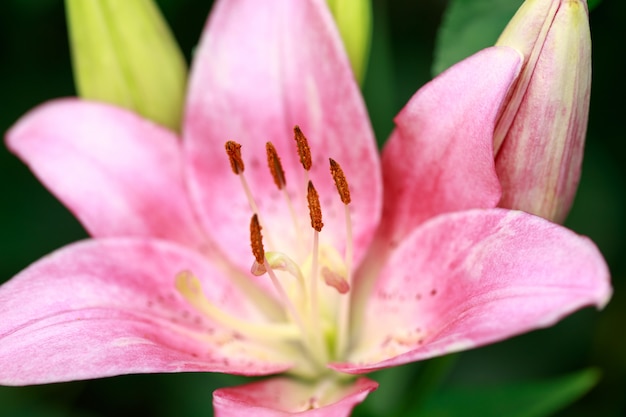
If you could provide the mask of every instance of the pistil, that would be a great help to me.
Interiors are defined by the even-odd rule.
[[[285,271],[297,280],[300,293],[301,300],[306,308],[308,303],[306,284],[300,268],[292,259],[282,252],[266,252],[265,260],[273,270]],[[266,271],[264,266],[258,267],[256,260],[252,268],[252,273],[257,276],[263,275]]]
[[[284,289],[278,278],[266,259],[262,241],[261,227],[258,220],[258,216],[254,214],[251,219],[250,228],[250,232],[251,248],[257,264],[262,264],[267,272],[277,293],[283,304],[300,330],[303,338],[310,341],[315,336],[308,332],[306,327],[301,317],[287,293]],[[326,361],[326,357],[323,350],[317,349],[308,349],[317,363],[322,366]],[[307,342],[306,347],[310,346]]]

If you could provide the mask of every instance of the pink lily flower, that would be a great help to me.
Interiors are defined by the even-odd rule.
[[[213,393],[217,416],[347,416],[378,384],[358,374],[487,344],[553,323],[585,305],[605,306],[611,294],[608,269],[592,241],[531,214],[495,208],[501,194],[493,160],[493,130],[501,104],[518,73],[523,59],[509,47],[491,47],[458,64],[417,92],[396,120],[398,126],[379,158],[367,113],[330,14],[322,0],[274,0],[259,8],[256,0],[230,0],[216,3],[202,38],[192,70],[182,137],[121,108],[77,99],[61,99],[43,105],[23,117],[7,134],[7,144],[80,220],[94,239],[72,244],[36,262],[0,288],[0,383],[7,385],[37,384],[136,373],[204,371],[249,375],[283,375]]]

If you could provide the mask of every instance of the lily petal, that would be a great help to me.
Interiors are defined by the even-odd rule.
[[[326,232],[320,236],[341,251],[345,241],[343,208],[329,172],[329,156],[341,164],[351,187],[356,261],[362,256],[380,216],[381,192],[379,161],[373,135],[364,104],[337,31],[325,2],[321,0],[270,0],[260,8],[256,0],[217,1],[201,41],[192,70],[183,136],[187,153],[190,189],[204,225],[216,238],[234,263],[248,269],[252,260],[249,247],[248,224],[252,213],[239,181],[232,172],[224,151],[224,143],[230,139],[241,143],[247,178],[259,208],[265,232],[283,240],[269,250],[283,250],[294,246],[296,232],[288,206],[274,184],[267,165],[265,143],[272,141],[282,161],[286,175],[287,189],[303,230],[309,221],[304,170],[300,164],[293,135],[294,125],[299,125],[310,142],[313,159],[310,176],[320,196]]]
[[[498,209],[468,211],[439,216],[413,231],[391,256],[376,284],[368,305],[357,347],[349,359],[352,363],[333,365],[337,370],[359,373],[424,359],[491,343],[534,329],[549,326],[568,314],[584,306],[593,305],[602,308],[609,300],[611,293],[608,268],[596,246],[588,239],[538,217],[521,212]]]
[[[217,417],[238,417],[244,415],[253,415],[257,417],[287,417],[292,415],[311,417],[346,417],[350,415],[354,406],[363,401],[367,395],[378,387],[377,383],[366,378],[360,378],[351,385],[340,386],[336,383],[320,383],[314,385],[296,381],[287,378],[279,377],[272,379],[234,387],[220,389],[214,392],[214,409]]]
[[[183,181],[180,144],[173,133],[128,111],[104,104],[73,99],[62,99],[47,103],[34,109],[13,126],[6,136],[7,146],[31,167],[34,173],[77,217],[91,235],[96,237],[139,236],[166,238],[196,248],[203,246],[204,238],[193,214]]]
[[[442,213],[480,207],[485,208],[494,207],[500,199],[500,185],[495,171],[493,149],[493,132],[501,105],[518,74],[522,63],[522,56],[512,48],[502,47],[492,47],[481,51],[453,66],[419,90],[395,119],[397,127],[384,148],[383,163],[385,202],[383,217],[388,238],[393,245],[401,240],[405,234],[432,216]]]
[[[260,316],[235,289],[228,279],[196,253],[181,246],[163,241],[130,239],[104,239],[86,241],[68,246],[35,263],[0,288],[0,364],[0,385],[23,385],[93,378],[132,373],[210,371],[252,375],[267,374],[283,371],[289,367],[284,358],[276,359],[263,347],[197,314],[174,288],[175,276],[183,270],[189,270],[205,281],[204,294],[217,308],[253,322]]]

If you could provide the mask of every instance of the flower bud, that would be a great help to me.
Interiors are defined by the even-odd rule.
[[[358,82],[362,83],[364,79],[368,61],[371,39],[372,15],[371,4],[371,0],[327,0],[330,9],[334,17],[345,46],[353,71]]]
[[[588,116],[591,78],[591,44],[586,0],[526,0],[500,36],[496,44],[514,47],[524,55],[524,66],[505,103],[494,133],[494,150],[496,158],[496,168],[503,190],[500,207],[523,210],[557,222],[564,222],[572,204],[579,181]]]
[[[170,30],[155,4],[150,0],[66,0],[66,6],[75,82],[80,97],[107,102],[135,111],[147,118],[175,130],[180,130],[187,73],[186,63]]]

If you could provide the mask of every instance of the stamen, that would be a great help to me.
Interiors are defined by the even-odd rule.
[[[307,199],[310,213],[311,225],[317,232],[321,231],[323,226],[322,217],[321,207],[319,199],[319,195],[316,190],[311,181],[309,180],[307,190]]]
[[[294,126],[294,138],[297,144],[298,152],[300,159],[302,165],[306,171],[310,171],[312,164],[312,159],[310,149],[307,138],[305,137],[298,125]]]
[[[330,157],[330,171],[341,199],[344,204],[346,232],[345,262],[347,271],[346,285],[349,290],[351,284],[352,276],[353,244],[351,215],[349,205],[351,202],[351,198],[347,180],[340,165]],[[346,348],[349,322],[350,302],[350,297],[342,297],[340,301],[338,323],[338,336],[335,353],[339,358]]]
[[[319,232],[321,232],[323,226],[321,208],[318,193],[310,180],[307,189],[307,198],[311,221],[311,225],[314,230],[312,256],[312,260],[310,278],[310,289],[309,293],[310,299],[310,321],[312,328],[312,333],[319,350],[324,350],[322,336],[319,319],[318,292],[318,278],[319,238]]]
[[[336,186],[341,199],[343,203],[347,205],[351,203],[351,198],[348,183],[341,167],[336,161],[329,157],[330,165],[330,171]]]
[[[265,260],[265,256],[264,247],[263,247],[261,230],[262,228],[259,223],[258,216],[255,212],[251,219],[250,228],[250,237],[252,252],[255,258],[256,262],[260,264],[264,264]]]
[[[274,146],[271,142],[266,142],[266,149],[268,164],[271,173],[275,183],[279,190],[281,190],[285,187],[286,183],[285,174],[279,157]]]
[[[241,146],[239,143],[232,141],[227,141],[225,145],[226,152],[228,155],[232,170],[236,174],[243,173],[245,168],[243,160],[241,156]]]
[[[258,207],[252,196],[251,192],[244,175],[244,163],[241,154],[241,146],[239,143],[232,141],[226,141],[225,148],[228,155],[232,170],[240,179],[243,188],[249,204],[254,213],[259,213]]]
[[[337,357],[341,357],[347,348],[347,341],[349,334],[350,310],[351,296],[342,297],[339,301],[339,310],[338,335],[337,342],[335,346]],[[353,241],[350,209],[349,204],[344,205],[346,232],[346,238],[345,261],[347,273],[346,280],[348,287],[352,284]]]
[[[241,154],[241,146],[239,143],[232,141],[226,141],[225,147],[233,172],[240,178],[241,184],[251,209],[259,218],[258,219],[259,224],[263,224],[263,221],[260,217],[260,213],[257,205],[252,195],[244,174],[244,163]],[[268,238],[270,247],[273,247],[273,241],[269,235]]]
[[[301,241],[299,222],[294,209],[290,198],[285,187],[286,185],[286,180],[281,161],[274,146],[271,142],[266,142],[266,151],[269,169],[276,185],[282,193],[290,212],[298,240]]]
[[[312,259],[310,277],[310,289],[309,293],[310,299],[310,317],[309,315],[312,331],[311,333],[318,350],[325,352],[319,318],[318,291],[318,277],[319,239],[319,231],[315,228],[314,233],[312,255]]]

